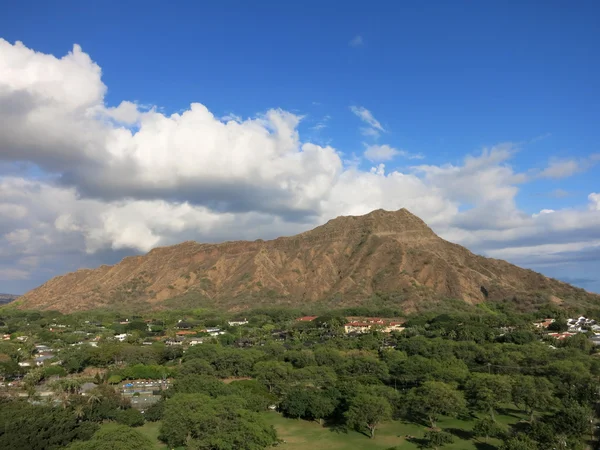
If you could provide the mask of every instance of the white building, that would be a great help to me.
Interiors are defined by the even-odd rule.
[[[124,333],[122,334],[118,334],[113,337],[121,342],[123,342],[129,335],[130,337],[130,334]]]
[[[230,321],[228,322],[229,326],[239,326],[248,324],[248,321],[245,319],[241,320],[237,320]]]

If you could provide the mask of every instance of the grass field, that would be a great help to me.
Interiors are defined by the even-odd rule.
[[[167,446],[158,440],[159,430],[162,422],[147,422],[142,426],[135,429],[140,432],[146,436],[154,443],[154,447],[149,450],[167,450]]]
[[[276,428],[279,438],[286,441],[275,448],[282,450],[384,450],[394,447],[403,450],[411,450],[418,449],[418,443],[407,440],[407,434],[416,438],[422,438],[426,430],[425,426],[395,421],[383,424],[377,429],[375,439],[371,439],[365,435],[355,431],[344,431],[333,428],[323,427],[317,423],[303,420],[289,419],[276,412],[264,412],[263,416],[267,422]],[[455,438],[454,443],[444,446],[444,450],[495,450],[501,441],[490,439],[487,444],[472,437],[471,432],[473,420],[445,419],[438,422],[438,426],[444,430],[453,434]],[[144,425],[136,429],[148,437],[155,443],[153,450],[167,450],[166,446],[157,439],[161,422],[148,422]],[[508,426],[513,425],[525,418],[519,411],[508,408],[503,410],[503,414],[497,416],[497,421]]]
[[[404,450],[418,449],[418,443],[407,440],[406,435],[421,439],[426,431],[426,427],[410,423],[394,422],[385,423],[377,430],[375,439],[371,439],[365,435],[354,431],[345,432],[331,428],[321,427],[318,423],[286,418],[275,412],[263,413],[264,418],[277,429],[279,438],[286,441],[276,448],[283,450],[383,450],[393,447]],[[447,450],[495,450],[500,442],[491,438],[487,444],[472,437],[471,432],[473,421],[455,419],[439,420],[438,426],[444,430],[453,434],[455,438],[454,443],[443,447]],[[498,421],[506,425],[513,425],[520,421],[523,417],[519,412],[507,409],[504,414],[497,417]]]

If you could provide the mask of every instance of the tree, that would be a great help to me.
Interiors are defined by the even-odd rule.
[[[484,437],[486,444],[490,437],[497,437],[501,435],[505,431],[503,427],[489,417],[485,417],[476,421],[473,427],[473,432],[474,436],[479,437]]]
[[[150,440],[141,433],[125,425],[113,424],[105,424],[92,437],[89,441],[77,441],[66,448],[69,450],[146,450],[155,446]]]
[[[523,433],[519,433],[519,434],[504,441],[504,442],[499,448],[499,450],[537,450],[538,448],[537,443]]]
[[[269,392],[277,394],[281,394],[289,381],[292,373],[292,365],[289,363],[274,361],[262,361],[255,364],[254,368],[254,372],[257,380],[268,388]]]
[[[320,425],[323,425],[323,419],[331,415],[335,410],[338,403],[336,399],[331,396],[326,395],[322,392],[314,390],[310,392],[308,404],[306,410],[306,415],[311,418],[318,421]]]
[[[81,422],[74,410],[52,407],[43,405],[39,406],[32,405],[25,401],[0,399],[0,448],[15,450],[56,450],[64,448],[75,439],[88,440],[97,429],[97,425],[89,422]]]
[[[367,354],[354,353],[347,356],[344,363],[340,369],[340,373],[347,376],[370,376],[382,380],[387,380],[389,376],[388,368],[386,364],[375,357]]]
[[[390,419],[392,415],[392,409],[387,399],[377,396],[373,396],[366,394],[359,394],[351,401],[349,410],[345,414],[348,425],[352,426],[358,429],[365,427],[369,430],[370,437],[374,439],[376,429],[380,423]]]
[[[424,437],[425,441],[426,448],[432,448],[436,450],[441,447],[445,446],[447,444],[451,444],[454,440],[452,435],[446,432],[440,431],[431,430],[426,432]]]
[[[293,418],[298,418],[306,416],[306,412],[309,404],[309,394],[307,390],[298,388],[294,388],[287,393],[280,404],[280,408],[284,415]]]
[[[573,402],[566,405],[554,414],[552,421],[555,432],[575,437],[584,435],[590,432],[590,425],[594,416],[592,410],[586,407]]]
[[[192,358],[194,359],[187,360],[182,364],[179,370],[179,374],[184,375],[196,374],[203,375],[215,375],[215,369],[210,365],[210,363],[202,359],[196,358]]]
[[[565,320],[556,320],[549,325],[547,329],[550,331],[555,332],[564,332],[568,330],[568,326]]]
[[[257,450],[272,446],[276,441],[276,433],[273,427],[266,424],[260,415],[244,409],[245,403],[243,399],[234,396],[230,396],[214,399],[202,394],[177,394],[166,401],[164,415],[160,433],[160,438],[168,444],[170,448],[186,445],[187,449],[235,450]]]
[[[514,403],[530,415],[530,421],[534,421],[534,412],[546,409],[555,403],[552,384],[545,377],[519,376],[513,380],[512,387],[512,398]]]
[[[412,390],[409,394],[407,400],[410,411],[417,415],[426,417],[429,421],[432,428],[436,428],[436,423],[441,415],[452,416],[458,415],[466,406],[465,400],[462,393],[442,382],[431,381],[425,383],[421,386]]]
[[[161,420],[163,416],[164,412],[165,401],[161,399],[155,403],[150,406],[145,412],[144,417],[147,421],[154,422]]]
[[[503,403],[510,401],[511,397],[511,385],[510,380],[507,376],[477,373],[466,383],[466,391],[469,402],[475,409],[489,412],[492,420],[495,420],[495,410]]]
[[[176,379],[172,388],[173,392],[180,393],[203,393],[215,397],[221,395],[225,395],[229,392],[227,386],[220,380],[213,376],[201,375],[186,375]]]
[[[145,421],[144,416],[141,412],[133,408],[129,408],[121,411],[117,414],[116,419],[118,423],[132,427],[137,427],[143,425]]]
[[[311,366],[296,370],[293,373],[295,379],[299,382],[319,388],[334,386],[337,378],[334,370],[328,367],[314,366]]]

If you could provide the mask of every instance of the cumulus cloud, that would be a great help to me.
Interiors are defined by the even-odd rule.
[[[600,211],[600,193],[591,193],[588,197],[590,201],[590,209],[598,211]]]
[[[557,209],[551,214],[527,214],[515,204],[520,185],[528,181],[529,175],[514,170],[509,163],[517,147],[509,143],[486,148],[452,165],[418,165],[406,170],[388,170],[382,163],[396,156],[415,159],[419,156],[385,145],[367,145],[364,156],[377,165],[370,170],[361,170],[357,161],[349,161],[335,148],[303,140],[297,130],[302,117],[276,108],[246,120],[232,114],[218,118],[199,102],[174,115],[124,99],[115,106],[106,104],[101,68],[78,46],[59,58],[0,40],[0,222],[0,278],[30,287],[68,269],[114,262],[125,255],[191,239],[208,242],[237,239],[271,238],[305,231],[338,215],[363,214],[377,208],[393,210],[405,207],[426,220],[441,236],[487,254],[538,263],[594,257],[594,244],[600,240],[600,194],[590,193],[588,204],[578,209]],[[377,136],[386,130],[368,109],[358,106],[350,108],[365,124],[365,133]],[[38,176],[28,177],[33,166]]]

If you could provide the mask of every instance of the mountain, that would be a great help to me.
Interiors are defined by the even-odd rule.
[[[540,300],[599,303],[600,296],[502,261],[475,255],[465,248],[441,239],[420,219],[405,209],[392,212],[377,210],[363,216],[338,217],[310,231],[291,237],[283,237],[268,241],[240,241],[211,244],[192,242],[154,249],[144,256],[130,256],[113,266],[104,265],[96,269],[82,269],[53,279],[22,296],[17,302],[18,307],[32,309],[55,309],[66,312],[108,306],[168,307],[185,300],[187,306],[211,306],[235,311],[259,305],[280,304],[302,306],[312,302],[338,306],[367,305],[374,298],[381,298],[408,311],[418,309],[422,302],[459,299],[472,304],[487,300],[513,299],[526,303]]]
[[[8,304],[19,297],[18,295],[8,294],[4,293],[0,293],[0,305]]]

